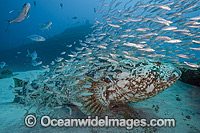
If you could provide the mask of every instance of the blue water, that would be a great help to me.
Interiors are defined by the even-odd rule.
[[[52,36],[56,34],[60,33],[66,29],[67,28],[74,26],[79,25],[87,20],[93,21],[94,17],[94,9],[97,5],[97,1],[93,0],[72,0],[74,1],[66,0],[35,0],[36,4],[36,8],[34,5],[34,1],[32,0],[31,1],[23,0],[17,1],[19,0],[4,0],[0,1],[0,39],[1,37],[0,44],[0,48],[1,50],[20,46],[24,44],[23,40],[29,35],[35,34],[39,34],[46,37],[48,36],[43,32],[39,30],[38,29],[39,26],[48,21],[52,21],[52,27],[48,32],[48,34]],[[24,20],[20,23],[12,23],[9,27],[8,32],[6,32],[6,28],[8,24],[6,20],[11,20],[15,18],[19,13],[20,12],[19,10],[23,8],[21,7],[28,2],[31,4],[30,14],[29,12],[30,17],[29,18]],[[76,15],[77,19],[72,19],[72,17],[75,17]],[[14,10],[12,13],[8,13],[12,10]],[[62,3],[63,7],[60,6],[60,3]]]
[[[13,77],[25,80],[30,79],[40,79],[37,77],[40,72],[44,72],[44,68],[48,65],[53,68],[54,66],[49,64],[53,61],[59,57],[63,57],[64,59],[69,61],[71,59],[68,55],[78,51],[77,49],[82,47],[79,42],[86,40],[88,35],[90,35],[95,29],[90,28],[95,24],[96,19],[101,22],[105,22],[101,18],[103,14],[95,14],[95,11],[102,0],[19,0],[0,0],[0,63],[7,62],[3,69],[0,68],[0,72],[8,69],[12,71],[14,75],[8,75],[6,78],[0,79],[0,109],[0,126],[4,125],[0,128],[0,132],[13,132],[15,131],[20,132],[21,128],[23,132],[37,131],[48,132],[64,131],[81,132],[82,129],[77,130],[76,128],[69,129],[57,128],[41,128],[39,125],[32,129],[25,126],[23,122],[25,111],[22,104],[17,103],[13,103],[14,96],[13,91],[10,86],[14,86]],[[200,70],[198,69],[195,71],[187,71],[184,76],[188,79],[193,81],[189,83],[198,86],[194,86],[178,81],[165,92],[153,98],[140,103],[132,104],[133,107],[144,116],[159,118],[175,118],[178,124],[177,128],[166,129],[166,131],[196,132],[200,132],[199,123],[200,114],[199,95],[198,78],[200,80]],[[181,46],[173,44],[165,43],[161,46],[158,41],[154,44],[151,40],[148,44],[152,45],[156,50],[156,46],[159,50],[166,49],[175,53],[176,54],[171,55],[165,51],[158,52],[158,54],[170,55],[172,59],[179,58],[178,61],[185,61],[196,64],[200,62],[200,52],[189,49],[189,47],[199,48],[200,44],[193,43],[190,45],[185,44]],[[19,13],[25,3],[31,3],[31,8],[28,17],[21,22],[8,24],[7,20],[13,20]],[[27,57],[27,49],[32,53],[36,50],[38,57],[34,61],[42,61],[42,65],[34,66],[31,57]],[[39,43],[26,38],[29,36],[34,34],[41,35],[47,40]],[[53,22],[50,28],[43,31],[38,29],[40,26],[49,21]],[[76,107],[70,105],[74,110],[72,117],[78,117],[84,114]],[[94,132],[103,132],[107,130],[109,132],[126,132],[125,130],[117,129],[113,130],[101,129],[96,128]],[[177,54],[188,54],[186,53],[193,54],[194,60],[177,57]],[[189,18],[199,16],[199,10],[198,11],[182,15],[186,18]],[[119,112],[123,114],[123,109],[130,113],[132,108],[127,108],[124,106]],[[84,129],[84,132],[93,132],[93,127],[88,129]],[[133,49],[127,47],[124,51],[131,53]],[[107,56],[107,54],[105,49],[102,49],[102,56]],[[132,6],[140,0],[136,0],[132,2]],[[180,35],[179,37],[184,40],[185,35]],[[76,66],[69,66],[72,68],[68,71],[72,71]],[[159,104],[160,112],[153,107],[158,107]],[[40,81],[42,82],[50,77],[46,77]],[[177,47],[181,51],[174,52]],[[140,12],[136,12],[135,16],[140,15]],[[141,53],[137,51],[136,55],[140,56]],[[65,114],[67,109],[60,111]],[[109,53],[116,53],[113,49]],[[100,59],[99,64],[104,63]],[[118,51],[123,51],[122,49],[118,48]],[[66,52],[66,54],[61,55],[62,52]],[[123,0],[124,3],[130,0]],[[161,25],[158,25],[153,28],[157,28]],[[170,58],[166,57],[165,62]],[[200,29],[192,29],[192,31],[198,30]],[[129,42],[129,37],[125,39]],[[72,45],[72,47],[67,47],[67,45]],[[143,57],[147,57],[147,55],[145,53]],[[165,131],[163,127],[160,131]],[[115,36],[113,33],[110,38]],[[171,35],[171,32],[165,36]],[[120,30],[118,34],[122,34]],[[188,43],[192,40],[188,39]],[[123,47],[123,43],[119,45]],[[11,116],[7,120],[7,116]],[[197,75],[190,75],[194,73]],[[95,54],[90,57],[96,56]],[[170,2],[170,0],[164,2]],[[76,60],[78,63],[79,59]],[[120,8],[124,6],[119,6]],[[192,77],[187,77],[188,75]]]

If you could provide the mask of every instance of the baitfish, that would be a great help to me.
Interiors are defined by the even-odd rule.
[[[60,63],[43,76],[40,76],[40,81],[36,80],[31,83],[28,83],[23,86],[19,86],[25,88],[25,90],[34,90],[32,91],[27,91],[24,95],[24,97],[27,101],[26,93],[29,93],[30,98],[39,99],[36,97],[43,97],[46,101],[40,101],[43,107],[43,102],[49,102],[53,107],[62,106],[62,104],[69,104],[77,106],[84,114],[89,115],[101,115],[106,112],[113,109],[117,106],[127,105],[128,104],[146,100],[157,95],[169,87],[179,79],[181,75],[181,71],[175,67],[171,64],[154,60],[148,60],[146,59],[137,61],[133,61],[129,59],[124,58],[117,64],[112,63],[108,62],[100,67],[101,68],[96,67],[92,68],[86,72],[83,76],[77,76],[73,73],[82,73],[79,69],[71,71],[67,74],[67,68],[61,72],[56,71],[60,69]],[[58,103],[54,102],[51,102],[53,98],[57,99]],[[46,91],[51,92],[47,94]]]

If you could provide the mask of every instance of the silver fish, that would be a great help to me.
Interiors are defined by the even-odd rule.
[[[27,49],[27,53],[26,57],[31,57],[33,59],[31,60],[36,60],[38,58],[37,51],[36,53],[35,49],[33,53],[29,53],[31,52]]]
[[[9,21],[10,20],[7,20],[10,24],[14,22],[20,23],[20,22],[26,18],[29,12],[30,8],[30,3],[25,3],[27,4],[24,4],[22,9],[19,15],[14,19]]]
[[[37,66],[42,64],[42,61],[36,62],[38,61],[33,60],[32,64],[33,66]]]
[[[6,31],[8,31],[8,28],[10,24],[16,22],[14,23],[19,23],[25,19],[28,15],[30,8],[30,3],[25,3],[27,4],[24,4],[22,9],[20,13],[15,19],[11,20],[7,20],[8,24]]]
[[[50,21],[45,23],[39,27],[40,30],[44,30],[49,29],[52,24],[52,21],[51,23]]]
[[[44,41],[47,40],[43,37],[39,35],[34,34],[27,37],[28,38],[33,41],[40,42],[40,41]]]

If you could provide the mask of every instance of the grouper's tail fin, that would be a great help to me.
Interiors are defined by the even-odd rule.
[[[8,32],[9,24],[10,26],[11,22],[10,20],[6,20],[8,23],[6,30],[6,32]]]

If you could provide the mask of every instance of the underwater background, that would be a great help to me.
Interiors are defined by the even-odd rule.
[[[33,0],[29,1],[25,0],[18,1],[2,0],[0,6],[1,13],[0,18],[0,111],[0,132],[181,132],[185,133],[194,132],[200,132],[200,106],[199,104],[200,86],[200,5],[199,0],[128,0],[75,0],[71,1],[67,0]],[[45,128],[38,124],[32,128],[25,127],[24,120],[25,116],[30,113],[38,117],[48,114],[53,117],[60,118],[85,118],[89,115],[100,116],[108,115],[115,118],[144,118],[148,120],[155,118],[174,118],[176,121],[176,127],[156,127],[134,128],[130,130],[118,127],[105,128],[99,127],[72,128],[60,127],[51,127]],[[108,98],[105,103],[101,103],[102,97],[97,95],[105,90],[97,89],[105,86],[115,90],[126,89],[126,85],[133,85],[133,92],[137,87],[141,92],[135,95],[140,95],[139,100],[130,96],[127,102],[123,99],[118,99],[121,95],[116,98]],[[149,82],[155,83],[154,85],[156,92],[144,93],[140,90],[151,89]],[[15,20],[23,12],[23,18],[19,18],[20,23]],[[106,102],[111,103],[114,101],[112,109]],[[95,104],[95,109],[87,106]],[[54,104],[53,99],[59,99]],[[122,94],[125,98],[129,94]],[[102,108],[102,112],[97,109]],[[95,102],[99,100],[100,104]],[[142,81],[138,81],[141,77]]]

